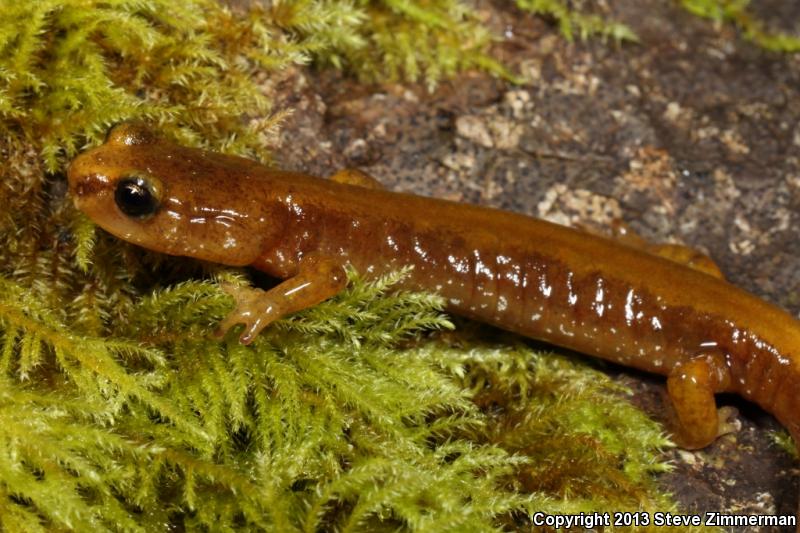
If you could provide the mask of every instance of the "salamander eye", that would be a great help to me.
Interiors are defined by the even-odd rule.
[[[122,178],[117,184],[115,192],[115,201],[120,210],[127,215],[138,218],[142,218],[154,215],[159,206],[159,202],[156,192],[151,184],[146,179],[136,176]]]

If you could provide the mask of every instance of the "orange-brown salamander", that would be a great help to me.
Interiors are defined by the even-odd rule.
[[[533,338],[668,377],[668,392],[675,409],[685,447],[703,447],[726,429],[726,416],[717,414],[714,393],[735,392],[773,413],[797,439],[800,434],[800,323],[788,313],[724,281],[714,268],[671,246],[653,251],[514,213],[383,190],[358,171],[343,171],[329,179],[273,170],[249,160],[184,147],[159,138],[140,125],[123,124],[113,128],[104,144],[77,157],[69,167],[69,186],[76,205],[100,226],[118,237],[156,251],[237,266],[248,265],[285,280],[270,291],[249,288],[232,290],[238,306],[221,324],[222,331],[243,323],[242,342],[250,342],[269,322],[332,297],[346,286],[345,266],[374,277],[413,264],[405,287],[438,293],[447,299],[449,311]]]

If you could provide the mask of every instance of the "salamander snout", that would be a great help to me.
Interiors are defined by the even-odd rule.
[[[81,203],[88,198],[98,196],[103,192],[108,190],[110,186],[110,179],[103,173],[97,171],[96,166],[97,162],[91,152],[79,156],[74,159],[70,165],[67,174],[69,189],[69,193],[75,203],[76,207],[81,208]]]

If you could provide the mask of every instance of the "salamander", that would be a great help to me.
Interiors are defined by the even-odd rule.
[[[220,332],[242,324],[241,342],[250,343],[270,322],[328,299],[346,287],[345,268],[351,267],[367,276],[377,276],[413,265],[404,287],[441,294],[451,312],[533,338],[667,377],[667,391],[677,417],[680,444],[692,448],[704,447],[730,428],[730,411],[716,409],[715,393],[734,392],[770,411],[797,438],[800,434],[800,322],[787,312],[725,281],[711,262],[677,247],[648,247],[629,240],[608,238],[515,213],[385,190],[366,174],[347,169],[328,179],[275,170],[246,159],[184,147],[157,136],[141,124],[122,123],[111,130],[105,143],[76,157],[68,169],[69,188],[75,205],[103,228],[117,237],[155,251],[236,266],[248,265],[284,280],[271,290],[227,287],[236,300],[236,307],[221,323]]]

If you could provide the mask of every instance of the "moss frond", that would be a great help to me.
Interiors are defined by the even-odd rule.
[[[348,344],[357,346],[365,342],[371,345],[395,344],[398,340],[422,330],[453,329],[453,324],[442,315],[443,301],[435,295],[422,293],[410,295],[399,306],[396,300],[382,297],[393,290],[393,286],[408,275],[408,268],[388,275],[374,283],[367,284],[351,271],[349,276],[352,289],[348,294],[348,300],[337,299],[326,301],[300,315],[278,324],[278,326],[294,329],[308,335],[331,335]],[[321,317],[334,317],[340,320],[320,320]],[[344,314],[345,309],[354,314]]]
[[[84,215],[78,215],[76,218],[72,228],[76,243],[75,250],[75,261],[76,265],[82,272],[87,273],[90,267],[91,261],[91,253],[94,248],[96,227],[92,221]]]
[[[764,49],[776,52],[800,52],[800,36],[791,35],[786,33],[771,31],[764,26],[763,22],[755,18],[748,10],[749,0],[681,0],[681,5],[693,14],[710,19],[718,23],[732,23],[739,27],[745,37]]]
[[[786,431],[777,431],[771,433],[772,440],[777,446],[787,452],[790,456],[796,460],[800,454],[798,453],[797,444],[793,440],[790,434]]]
[[[562,35],[568,40],[572,40],[576,34],[584,40],[590,37],[597,36],[606,39],[610,38],[616,42],[629,41],[638,41],[638,38],[631,28],[621,23],[609,21],[597,14],[586,12],[585,2],[578,2],[579,8],[572,7],[576,2],[569,2],[565,0],[516,0],[517,6],[521,9],[525,10],[554,19]]]
[[[493,37],[480,21],[476,12],[459,0],[447,0],[436,2],[421,2],[409,0],[360,0],[341,2],[331,2],[323,0],[301,0],[294,2],[281,2],[273,9],[272,16],[282,28],[297,36],[299,41],[317,61],[354,71],[360,78],[371,81],[421,80],[432,86],[442,79],[469,68],[478,68],[509,78],[513,77],[502,65],[491,57],[487,51]]]
[[[169,401],[153,393],[152,389],[166,379],[160,369],[165,363],[163,355],[158,351],[146,348],[135,342],[76,336],[24,289],[11,281],[0,278],[0,322],[5,330],[2,365],[7,378],[16,375],[22,381],[31,380],[33,372],[41,372],[50,379],[57,379],[55,372],[63,373],[62,379],[68,380],[80,393],[93,400],[102,401],[107,407],[97,415],[113,419],[132,399],[140,402],[158,414],[198,437],[203,437],[190,417],[178,412]],[[128,364],[139,370],[135,373],[128,369]]]

